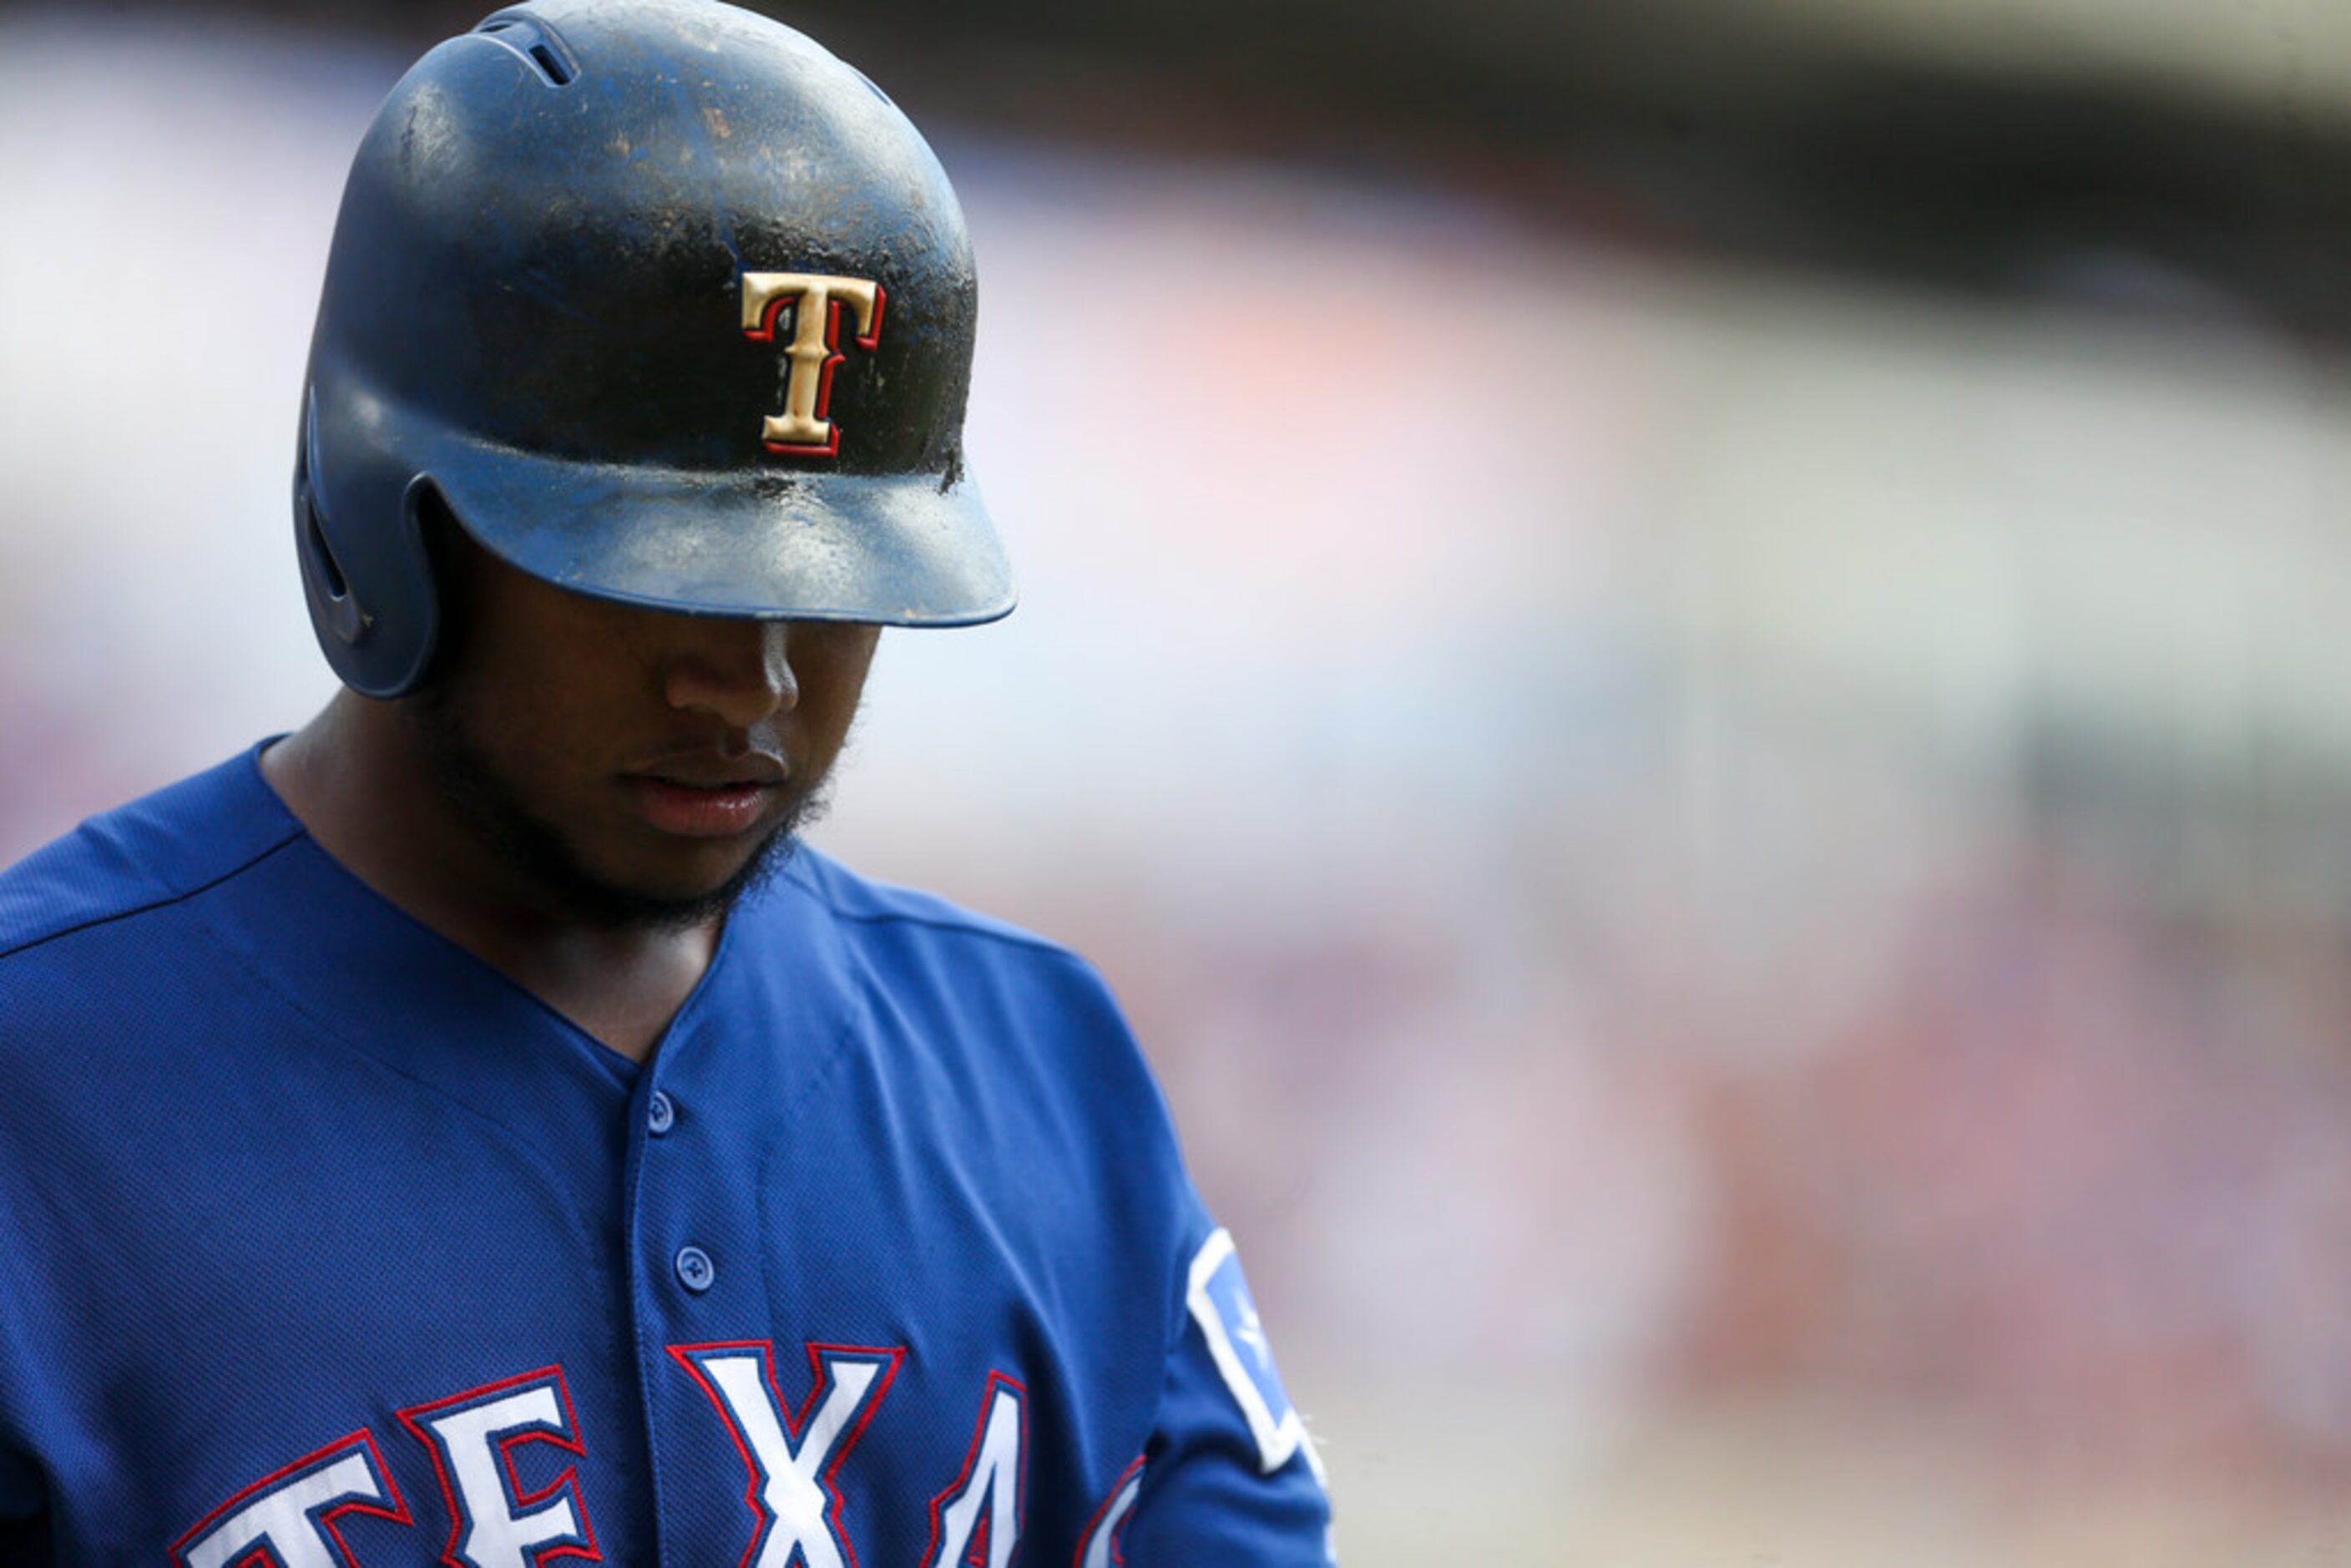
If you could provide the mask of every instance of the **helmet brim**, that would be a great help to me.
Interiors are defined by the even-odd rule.
[[[466,533],[507,563],[557,587],[599,598],[675,612],[731,617],[862,622],[897,626],[960,626],[991,622],[1008,613],[1017,601],[1009,564],[977,486],[968,476],[699,471],[586,462],[517,450],[455,433],[442,433],[417,455],[417,475],[434,484]]]

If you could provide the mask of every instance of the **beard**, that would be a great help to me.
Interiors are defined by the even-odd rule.
[[[715,888],[688,894],[663,894],[619,883],[598,873],[556,824],[534,809],[466,731],[462,708],[443,686],[420,692],[406,708],[434,786],[488,852],[566,919],[607,931],[684,931],[725,918],[741,900],[765,885],[798,852],[800,832],[821,817],[830,800],[830,773],[793,798],[750,858]]]

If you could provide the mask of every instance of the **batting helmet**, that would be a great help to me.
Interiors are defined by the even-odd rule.
[[[533,0],[433,48],[394,88],[357,152],[338,219],[309,362],[295,480],[297,547],[318,639],[343,682],[375,697],[412,690],[431,660],[440,610],[419,510],[434,496],[481,546],[529,575],[589,595],[691,613],[948,625],[987,622],[1012,608],[1009,568],[963,459],[962,433],[976,320],[976,287],[962,215],[947,180],[914,126],[860,73],[785,26],[710,0]]]

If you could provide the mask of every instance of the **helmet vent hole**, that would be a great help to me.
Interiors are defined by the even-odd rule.
[[[559,88],[569,84],[578,76],[578,67],[558,36],[537,19],[522,14],[500,14],[479,26],[475,32],[492,37],[528,60],[549,85]]]
[[[533,45],[528,51],[529,57],[539,65],[544,74],[556,86],[567,85],[572,79],[569,71],[548,46],[542,43]]]

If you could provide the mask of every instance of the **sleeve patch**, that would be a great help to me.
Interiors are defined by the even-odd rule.
[[[1319,1476],[1318,1458],[1306,1439],[1302,1422],[1284,1389],[1230,1234],[1220,1228],[1208,1238],[1191,1265],[1188,1291],[1189,1312],[1203,1332],[1215,1364],[1247,1421],[1259,1448],[1261,1469],[1269,1475],[1280,1468],[1303,1447]]]

